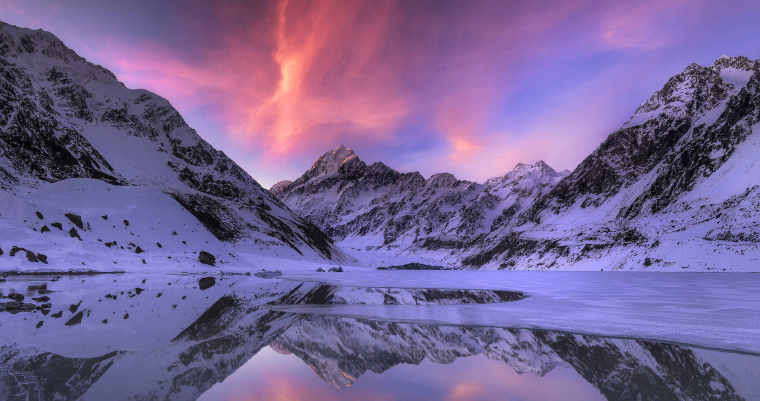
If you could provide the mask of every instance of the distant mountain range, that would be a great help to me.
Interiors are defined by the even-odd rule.
[[[448,173],[436,174],[427,179],[418,173],[400,173],[379,162],[369,165],[360,160],[351,149],[342,146],[322,155],[308,171],[294,182],[281,182],[272,187],[271,191],[293,209],[319,226],[335,240],[347,244],[362,246],[364,250],[383,249],[405,251],[416,249],[440,250],[465,248],[469,244],[479,240],[498,228],[507,225],[559,182],[568,172],[558,173],[542,161],[531,164],[518,164],[513,171],[482,184],[461,180]]]
[[[450,174],[436,174],[426,180],[419,173],[400,173],[381,163],[365,164],[350,149],[343,146],[323,154],[298,180],[280,182],[270,189],[291,208],[320,227],[340,245],[358,254],[378,251],[455,266],[477,268],[544,269],[570,267],[581,269],[751,270],[760,265],[760,103],[760,64],[746,57],[721,57],[708,67],[693,64],[667,81],[663,88],[652,95],[621,128],[611,133],[605,141],[572,172],[557,172],[542,161],[531,164],[518,164],[513,171],[482,184],[459,180]]]

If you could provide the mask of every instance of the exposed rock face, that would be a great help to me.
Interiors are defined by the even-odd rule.
[[[283,181],[278,182],[275,184],[270,188],[270,192],[276,196],[279,196],[291,183],[292,185],[292,181],[287,180],[283,180]]]
[[[215,285],[216,281],[217,280],[213,277],[204,277],[199,280],[199,287],[201,290],[205,290]]]
[[[289,206],[313,222],[337,241],[355,238],[363,240],[363,245],[386,249],[403,248],[430,249],[460,249],[496,227],[507,225],[516,214],[531,204],[532,200],[549,190],[565,174],[556,172],[543,161],[532,164],[518,164],[513,171],[501,177],[494,178],[483,184],[459,180],[449,173],[435,174],[427,180],[418,173],[400,173],[381,163],[367,165],[349,148],[342,146],[322,155],[305,174],[293,182],[283,181],[272,187],[272,191]]]
[[[268,243],[294,249],[299,253],[314,253],[329,258],[335,253],[331,241],[310,224],[294,214],[223,153],[215,149],[200,137],[165,99],[147,91],[128,89],[110,72],[81,58],[50,33],[20,28],[0,22],[0,188],[11,191],[42,181],[54,182],[70,178],[91,178],[117,185],[138,185],[154,187],[173,196],[220,240]],[[80,220],[73,223],[84,230]]]

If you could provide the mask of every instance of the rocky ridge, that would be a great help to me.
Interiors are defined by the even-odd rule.
[[[491,179],[482,184],[458,179],[449,173],[436,174],[426,179],[417,172],[401,173],[379,162],[368,165],[357,156],[352,149],[341,146],[322,155],[307,172],[295,181],[275,184],[271,190],[291,208],[316,224],[335,240],[347,246],[360,246],[366,250],[420,249],[448,252],[477,240],[496,228],[507,224],[537,198],[549,190],[566,173],[558,173],[542,161],[531,164],[518,164],[514,170],[503,176]]]

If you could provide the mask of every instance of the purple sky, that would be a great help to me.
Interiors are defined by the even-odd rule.
[[[401,171],[417,170],[426,175],[447,170],[465,179],[481,180],[508,172],[517,162],[543,159],[557,169],[572,169],[671,76],[693,62],[707,66],[722,54],[760,58],[760,1],[724,1],[720,2],[676,0],[606,1],[369,1],[347,0],[319,1],[128,1],[72,0],[64,2],[32,0],[0,0],[0,19],[8,23],[51,31],[84,57],[111,70],[131,88],[145,88],[169,99],[200,134],[243,166],[265,187],[285,178],[295,179],[323,152],[340,144],[353,147],[364,161],[381,161]]]

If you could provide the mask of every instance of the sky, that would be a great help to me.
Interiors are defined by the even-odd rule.
[[[204,1],[0,0],[0,21],[53,32],[80,55],[113,71],[128,87],[148,89],[168,99],[202,137],[226,153],[264,186],[300,176],[321,154],[342,144],[353,148],[364,162],[381,161],[400,171],[419,171],[425,176],[444,171],[478,182],[510,171],[516,163],[543,160],[558,170],[573,169],[670,77],[694,62],[708,66],[721,54],[760,58],[760,2],[744,0],[670,0],[600,1],[586,0],[542,1],[348,0]]]

